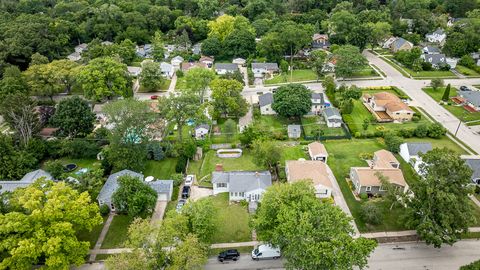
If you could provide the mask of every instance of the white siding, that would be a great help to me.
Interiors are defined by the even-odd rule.
[[[277,113],[272,109],[271,104],[270,104],[260,107],[260,111],[262,115],[274,115]]]

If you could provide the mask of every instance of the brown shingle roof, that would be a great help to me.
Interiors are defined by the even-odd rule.
[[[328,156],[328,153],[325,147],[322,143],[318,142],[313,142],[309,144],[308,147],[310,151],[313,156],[319,155],[323,155]]]
[[[390,151],[384,150],[383,149],[375,152],[374,151],[375,167],[378,168],[389,168],[391,167],[391,163],[399,163],[397,159],[395,157]]]
[[[376,174],[379,173],[387,177],[389,182],[401,186],[406,186],[407,184],[405,180],[402,172],[400,169],[390,168],[380,168],[358,167],[351,168],[356,171],[360,185],[363,186],[381,186],[381,182]]]
[[[395,95],[391,93],[387,92],[381,92],[379,93],[375,93],[373,96],[377,105],[385,107],[388,110],[393,112],[401,110],[413,111]]]
[[[312,180],[314,185],[322,185],[330,188],[334,188],[333,187],[328,174],[327,165],[321,161],[303,160],[296,161],[287,161],[286,165],[288,172],[287,178],[288,182],[295,182],[303,180]]]

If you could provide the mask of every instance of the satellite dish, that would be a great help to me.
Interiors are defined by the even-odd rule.
[[[154,180],[154,177],[153,176],[149,176],[145,178],[146,183],[147,182],[150,182]]]

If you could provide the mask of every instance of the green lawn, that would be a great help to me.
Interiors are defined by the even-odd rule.
[[[266,85],[273,84],[286,83],[291,82],[312,81],[317,80],[317,76],[313,70],[309,69],[299,69],[295,70],[294,68],[292,78],[290,72],[284,73],[277,75],[270,79],[264,81]]]
[[[226,134],[225,129],[225,122],[229,119],[222,119],[224,118],[217,120],[217,125],[214,126],[214,129],[218,129],[222,134],[218,135],[213,135],[213,133],[212,132],[211,139],[212,143],[216,144],[223,143],[239,143],[238,134],[239,136],[237,127],[233,132],[233,134]],[[238,119],[230,118],[233,119],[238,126]]]
[[[360,218],[361,206],[363,202],[356,201],[346,180],[349,175],[350,167],[360,166],[364,168],[368,164],[358,156],[362,153],[372,153],[385,147],[380,139],[374,139],[360,140],[354,139],[352,140],[344,140],[326,141],[324,143],[329,153],[328,163],[334,174],[339,184],[340,188],[351,211],[360,232],[389,231],[402,230],[406,229],[399,217],[402,215],[404,210],[400,208],[395,208],[389,211],[389,206],[381,200],[376,200],[375,203],[382,209],[384,214],[383,219],[383,223],[375,226],[367,224]],[[416,178],[411,178],[413,174],[408,164],[402,163],[401,168],[408,183],[416,182]]]
[[[271,132],[274,136],[275,137],[287,136],[287,126],[290,124],[300,124],[300,121],[299,121],[295,119],[290,119],[286,118],[276,115],[260,115],[260,116],[254,118],[254,125],[264,130]]]
[[[374,49],[373,50],[373,51],[379,54],[384,55],[390,55],[393,53],[390,50],[382,48],[376,48]]]
[[[370,66],[366,66],[366,67],[362,69],[355,72],[354,73],[351,77],[350,75],[351,78],[364,77],[377,77],[379,76],[375,70],[371,67]]]
[[[393,56],[386,56],[387,57],[384,57],[389,61],[385,61],[394,67],[394,68],[398,70],[405,76],[405,72],[407,73],[414,78],[458,78],[455,74],[450,71],[443,71],[439,70],[425,71],[416,72],[406,67],[402,66],[401,66],[395,62],[393,62]],[[404,72],[400,70],[402,70],[403,68]]]
[[[281,158],[280,163],[281,166],[285,166],[285,162],[288,160],[297,160],[301,158],[308,159],[309,159],[309,157],[306,150],[305,150],[307,146],[305,145],[299,145],[293,146],[286,144],[288,143],[279,142],[280,145],[282,150],[282,154]]]
[[[467,154],[467,152],[457,144],[446,136],[442,136],[440,139],[424,138],[408,138],[403,140],[406,142],[426,142],[431,143],[433,148],[441,148],[445,147],[450,149],[458,153],[459,154]]]
[[[177,80],[175,88],[177,90],[181,90],[186,89],[186,81],[184,77],[180,78],[177,78]]]
[[[176,173],[175,172],[175,168],[177,160],[178,159],[172,158],[167,158],[165,159],[160,161],[156,161],[152,160],[147,161],[144,173],[145,176],[153,176],[158,179],[162,179],[166,180],[170,179],[171,175]]]
[[[450,112],[456,117],[464,122],[475,121],[479,121],[472,123],[473,125],[480,124],[480,116],[480,112],[470,112],[466,110],[461,106],[456,105],[453,101],[450,100],[449,103],[452,105],[445,104],[441,105]],[[428,88],[423,88],[423,91],[433,98],[435,101],[440,102],[444,92],[444,88],[443,87],[436,90],[430,87],[426,87]],[[450,91],[450,97],[457,96],[457,89],[452,87]]]
[[[149,92],[164,91],[168,90],[169,86],[170,86],[171,80],[167,79],[164,79],[162,82],[161,87],[160,85],[159,89],[154,90],[150,91],[146,90],[141,84],[138,92]]]
[[[341,128],[329,128],[321,116],[305,116],[307,117],[302,117],[302,125],[304,130],[305,136],[317,136],[319,130],[323,131],[323,135],[321,136],[341,136],[345,135],[343,129]]]
[[[78,240],[82,241],[86,241],[90,242],[90,249],[93,249],[103,228],[103,225],[107,218],[108,217],[103,217],[103,221],[102,224],[96,226],[90,231],[84,230],[77,232],[77,236]]]
[[[127,237],[128,228],[133,219],[127,215],[116,215],[113,219],[110,227],[108,231],[101,247],[103,249],[124,247],[124,243]]]
[[[73,171],[67,174],[70,176],[75,177],[77,172],[81,169],[86,168],[89,170],[98,169],[96,168],[101,168],[101,162],[95,159],[78,159],[62,158],[58,160],[64,165],[68,164],[73,163],[77,165],[77,168]]]
[[[228,197],[228,193],[221,193],[211,198],[216,209],[216,221],[215,219],[216,227],[214,235],[213,233],[212,243],[246,242],[252,240],[251,235],[251,229],[249,226],[249,215],[246,207],[235,203],[229,204]]]
[[[457,65],[455,68],[457,71],[468,77],[479,77],[480,75],[477,71],[471,69],[461,65]]]

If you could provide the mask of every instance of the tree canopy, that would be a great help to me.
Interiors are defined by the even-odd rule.
[[[66,99],[60,101],[53,117],[51,121],[58,127],[59,127],[64,136],[69,136],[76,137],[78,136],[83,137],[91,133],[94,127],[95,115],[92,111],[91,107],[87,101],[77,96]]]
[[[140,179],[129,175],[125,175],[117,178],[119,186],[113,195],[113,202],[117,211],[121,213],[126,213],[130,216],[135,217],[150,214],[154,211],[157,198],[157,192]]]
[[[276,91],[273,96],[274,101],[272,105],[272,109],[276,111],[280,115],[286,117],[299,117],[304,115],[311,110],[311,92],[308,88],[303,85],[299,84],[290,84],[279,87]]]

